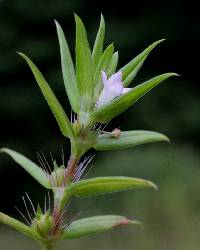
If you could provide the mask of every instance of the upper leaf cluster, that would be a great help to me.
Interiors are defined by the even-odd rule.
[[[92,128],[96,122],[106,123],[131,106],[144,95],[160,83],[170,77],[176,75],[175,73],[167,73],[159,75],[138,85],[130,90],[129,92],[118,97],[100,107],[99,108],[96,104],[103,88],[101,73],[102,71],[106,72],[108,77],[115,73],[118,63],[118,52],[115,52],[113,43],[107,46],[105,50],[103,45],[105,34],[105,24],[103,16],[101,14],[101,19],[95,42],[92,50],[90,48],[85,27],[81,19],[75,14],[76,31],[75,62],[73,62],[63,30],[57,21],[55,20],[60,48],[62,72],[66,92],[71,105],[72,110],[77,114],[77,121],[69,121],[69,120],[63,108],[56,97],[51,88],[37,67],[27,56],[22,53],[19,53],[26,61],[30,67],[41,90],[55,117],[63,135],[72,139],[75,139],[77,134],[79,134],[85,129]],[[125,87],[129,86],[134,79],[150,52],[160,43],[165,40],[162,39],[155,42],[149,46],[142,52],[119,70],[122,74],[122,78],[124,86]]]

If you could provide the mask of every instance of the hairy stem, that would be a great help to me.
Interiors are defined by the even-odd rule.
[[[54,192],[54,207],[53,211],[52,216],[54,220],[54,225],[52,229],[51,234],[52,236],[56,236],[59,232],[62,224],[64,213],[64,209],[67,204],[69,200],[67,199],[66,198],[64,202],[65,192],[62,191],[65,190],[61,188]],[[77,166],[79,161],[80,157],[73,157],[71,156],[68,162],[68,164],[64,174],[64,186],[68,185],[73,179],[75,172]]]
[[[71,155],[69,162],[68,160],[68,165],[65,172],[65,180],[64,178],[65,185],[66,183],[69,178],[72,179],[73,179],[75,171],[79,161],[80,157],[72,157]]]

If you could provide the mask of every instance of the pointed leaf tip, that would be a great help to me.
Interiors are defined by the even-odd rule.
[[[150,181],[147,180],[145,181],[147,185],[148,186],[152,188],[157,191],[158,191],[158,188],[156,184]]]
[[[23,52],[16,51],[17,53],[18,54],[24,58],[25,58],[25,54],[21,53]]]
[[[137,221],[129,220],[125,217],[124,216],[110,215],[104,215],[102,216],[96,216],[82,219],[72,222],[66,230],[64,230],[63,234],[60,236],[64,239],[69,239],[81,237],[103,232],[110,230],[118,226],[129,225],[133,225],[133,224],[137,225],[141,225],[141,223]]]
[[[166,40],[166,38],[161,38],[163,39],[160,39],[154,43],[158,44]]]
[[[141,222],[140,221],[127,219],[125,216],[124,218],[120,219],[122,220],[118,222],[115,226],[119,226],[130,225],[137,225],[141,227],[142,229],[143,226]]]
[[[95,72],[101,58],[103,51],[103,46],[105,34],[105,23],[103,15],[101,13],[101,17],[98,31],[96,37],[92,52],[92,56],[93,70]]]
[[[166,39],[161,39],[157,41],[150,45],[138,55],[134,58],[128,63],[119,70],[122,71],[123,75],[123,82],[125,87],[129,86],[136,76],[146,59],[152,50],[159,44],[165,40]]]
[[[102,12],[101,13],[101,19],[104,20],[104,16]]]

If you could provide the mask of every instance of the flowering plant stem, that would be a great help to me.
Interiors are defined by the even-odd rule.
[[[71,156],[68,162],[67,167],[64,174],[65,178],[65,182],[67,182],[67,178],[72,178],[74,177],[74,173],[79,161],[80,157],[75,157]]]
[[[48,191],[48,200],[45,195],[44,208],[39,205],[35,206],[28,195],[22,196],[26,213],[24,214],[17,208],[25,223],[0,212],[0,222],[12,227],[20,232],[37,241],[40,245],[42,250],[53,250],[57,241],[77,238],[106,231],[122,225],[142,225],[136,220],[131,220],[119,215],[101,215],[78,219],[64,224],[65,214],[70,200],[74,197],[88,197],[139,188],[157,188],[155,184],[145,179],[121,176],[108,176],[83,179],[88,166],[93,158],[92,156],[83,157],[90,149],[101,150],[117,150],[124,149],[147,143],[164,141],[169,142],[168,138],[163,134],[151,131],[138,130],[128,131],[122,131],[117,128],[111,131],[105,131],[107,124],[115,117],[123,112],[159,84],[168,78],[178,74],[172,73],[165,73],[152,78],[132,88],[129,87],[148,55],[163,39],[152,44],[122,68],[116,71],[118,60],[118,52],[114,52],[113,44],[109,45],[105,50],[103,45],[105,32],[105,23],[102,15],[93,50],[89,46],[86,30],[81,19],[75,14],[76,30],[76,66],[74,65],[63,30],[56,20],[56,25],[59,41],[61,56],[61,63],[64,83],[72,110],[71,121],[50,86],[36,65],[24,53],[19,53],[25,60],[32,71],[40,89],[55,117],[62,134],[70,139],[71,153],[67,165],[62,151],[62,162],[60,166],[54,158],[51,167],[43,153],[38,153],[38,159],[41,167],[23,155],[13,150],[6,148],[1,148],[0,153],[5,153],[12,157],[15,161]],[[53,195],[53,207],[51,200],[50,190]]]

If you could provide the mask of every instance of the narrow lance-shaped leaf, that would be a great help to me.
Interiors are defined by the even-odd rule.
[[[92,59],[93,67],[94,73],[99,62],[103,51],[103,47],[105,32],[105,23],[103,15],[101,13],[101,17],[99,29],[97,34],[93,49],[92,54]]]
[[[83,197],[97,195],[109,193],[122,191],[127,190],[142,188],[152,188],[157,189],[156,185],[153,183],[144,179],[127,177],[96,177],[98,178],[94,178],[83,180],[73,184],[69,187],[69,191],[72,195],[80,197]],[[65,192],[68,192],[67,188]]]
[[[38,241],[42,240],[41,236],[38,234],[36,230],[15,219],[5,214],[0,212],[0,222],[9,226],[13,228],[27,236],[32,238],[37,241]]]
[[[116,138],[112,137],[112,135],[106,134],[102,134],[98,136],[97,141],[94,147],[97,150],[116,150],[128,148],[143,144],[150,143],[154,142],[165,141],[169,142],[169,139],[164,135],[163,134],[151,131],[143,131],[137,130],[139,131],[124,131]]]
[[[118,71],[122,71],[122,75],[125,88],[126,87],[131,83],[139,70],[143,64],[149,53],[160,43],[166,39],[162,39],[155,42],[148,47],[141,53],[133,59],[127,64]]]
[[[119,57],[118,52],[115,52],[112,56],[110,63],[108,67],[107,74],[109,77],[113,74],[115,73],[118,63],[118,61]]]
[[[69,239],[81,237],[93,234],[98,233],[104,232],[117,227],[119,226],[132,224],[141,226],[141,223],[137,221],[127,219],[126,217],[113,215],[105,215],[101,216],[96,216],[77,220],[73,222],[64,230],[62,235],[60,236],[64,239]]]
[[[114,48],[113,44],[110,44],[105,50],[99,62],[94,78],[95,85],[99,83],[101,80],[101,71],[104,70],[102,71],[107,71],[111,61],[114,50]]]
[[[94,76],[94,85],[95,83],[94,89],[95,87],[94,96],[94,102],[96,102],[99,95],[103,87],[102,78],[101,72],[102,70],[107,72],[110,65],[111,59],[112,61],[112,56],[114,51],[114,47],[113,44],[110,44],[105,50],[101,58],[97,67],[96,72]]]
[[[60,207],[64,208],[66,202],[70,200],[73,195],[79,197],[95,196],[98,195],[110,193],[122,191],[134,189],[147,188],[153,188],[157,190],[157,187],[153,182],[146,180],[138,178],[125,177],[121,177],[117,176],[118,177],[100,177],[83,180],[74,183],[68,186],[67,186],[65,190],[61,189],[60,191],[65,193],[64,194],[63,198],[60,203]],[[54,190],[55,193],[59,193],[59,189],[58,191]]]
[[[150,91],[153,88],[168,78],[172,76],[177,76],[177,74],[173,73],[164,73],[166,74],[159,75],[135,87],[131,90],[125,94],[124,94],[98,109],[91,115],[91,120],[94,121],[98,121],[104,123],[110,120],[125,110],[132,105],[144,95]]]
[[[90,107],[92,99],[93,93],[93,87],[92,70],[91,53],[88,42],[87,35],[84,25],[81,19],[76,15],[75,14],[76,30],[76,74],[79,90],[79,92],[82,98],[83,103],[81,103],[81,109],[85,111],[88,111]]]
[[[126,78],[123,82],[124,87],[126,87],[130,85],[134,79],[141,68],[147,57],[147,56],[145,57],[136,65],[134,69]]]
[[[51,187],[50,182],[47,176],[41,168],[29,159],[21,154],[13,150],[6,148],[2,148],[0,151],[1,153],[5,153],[12,157],[15,162],[16,162],[22,167],[35,179],[44,187],[48,189],[52,188]]]
[[[71,105],[74,112],[78,113],[80,110],[80,96],[79,96],[74,66],[69,49],[64,33],[61,27],[57,21],[55,21],[56,25],[59,42],[60,47],[61,61],[62,71],[64,82],[65,88]]]
[[[56,119],[61,131],[64,136],[68,137],[73,138],[74,134],[68,118],[60,103],[59,102],[48,84],[44,78],[42,74],[37,67],[27,56],[22,53],[19,53],[26,61],[30,67],[40,88],[44,96],[54,115]]]

